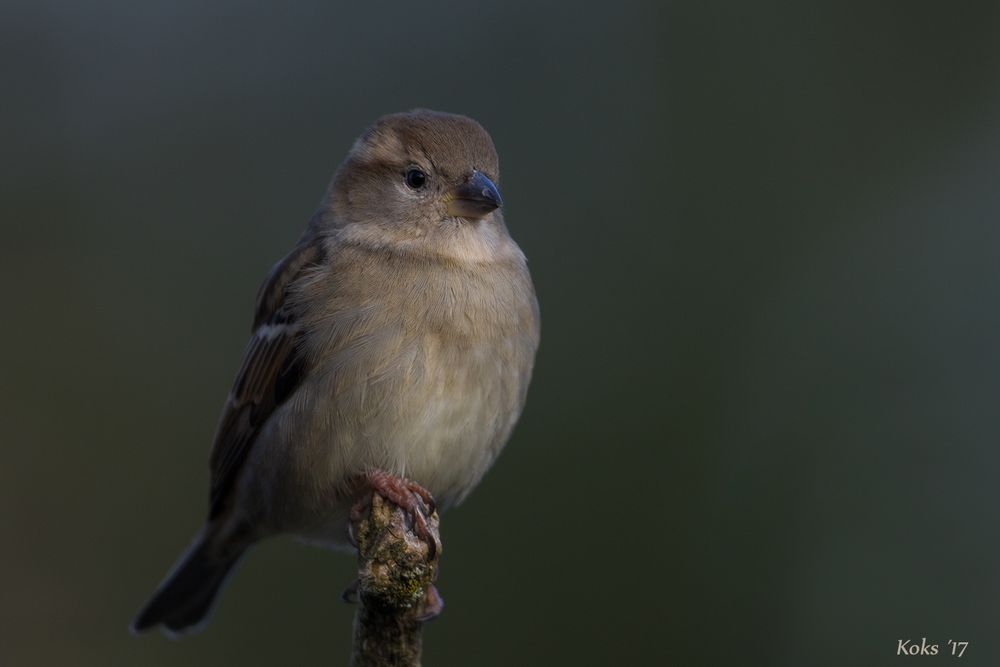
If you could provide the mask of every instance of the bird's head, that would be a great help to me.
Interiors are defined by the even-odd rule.
[[[334,178],[328,196],[328,204],[340,225],[355,224],[375,227],[407,237],[433,233],[434,228],[475,224],[485,220],[501,220],[497,211],[503,204],[497,185],[499,178],[498,157],[490,136],[476,121],[464,116],[426,110],[388,115],[379,119],[358,139]]]

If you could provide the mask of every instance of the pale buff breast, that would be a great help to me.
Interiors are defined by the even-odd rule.
[[[324,541],[339,542],[345,509],[342,491],[350,477],[374,467],[412,478],[429,490],[443,508],[461,501],[480,479],[508,439],[523,406],[538,339],[537,305],[523,258],[491,267],[487,272],[447,261],[429,271],[425,259],[406,257],[396,258],[348,248],[338,257],[350,270],[336,262],[312,278],[314,286],[326,290],[323,308],[310,312],[308,346],[316,367],[304,385],[282,409],[264,439],[271,477],[267,482],[269,496],[283,499],[267,511],[276,530],[290,529]]]

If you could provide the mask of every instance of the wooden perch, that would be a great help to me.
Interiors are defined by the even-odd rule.
[[[351,665],[357,667],[419,666],[421,661],[422,625],[427,618],[433,600],[440,601],[433,587],[441,551],[438,514],[434,513],[427,520],[436,548],[431,552],[428,543],[413,532],[406,512],[376,493],[372,497],[370,512],[353,525],[354,535],[358,545],[358,605],[354,623]]]

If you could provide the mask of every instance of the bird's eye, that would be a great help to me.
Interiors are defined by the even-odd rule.
[[[426,184],[426,177],[425,173],[418,169],[409,169],[405,176],[406,184],[413,189],[420,189]]]

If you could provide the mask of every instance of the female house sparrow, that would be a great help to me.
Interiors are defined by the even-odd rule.
[[[467,117],[425,110],[383,116],[356,141],[295,248],[273,268],[259,290],[252,336],[221,418],[211,456],[211,488],[208,520],[193,544],[132,623],[136,633],[160,625],[170,634],[191,631],[203,623],[226,576],[250,545],[281,532],[335,548],[347,546],[351,505],[372,489],[411,512],[419,531],[431,494],[443,509],[461,502],[480,480],[508,439],[524,404],[539,337],[538,306],[524,255],[509,235],[500,212],[498,159],[492,140],[480,125]]]

